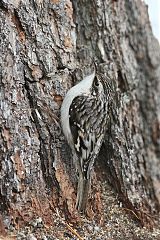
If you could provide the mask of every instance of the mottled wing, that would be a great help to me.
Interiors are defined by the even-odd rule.
[[[107,111],[106,107],[106,103],[103,101],[94,96],[77,96],[73,101],[71,105],[69,115],[70,113],[70,126],[73,138],[73,139],[75,150],[80,160],[81,169],[83,173],[86,173],[86,179],[87,177],[88,167],[92,167],[94,160],[98,153],[100,149],[102,142],[105,130],[106,124],[106,115]]]

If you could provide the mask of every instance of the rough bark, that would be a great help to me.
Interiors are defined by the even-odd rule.
[[[60,208],[65,216],[73,219],[78,216],[74,208],[76,196],[76,176],[71,153],[61,131],[60,120],[60,108],[63,97],[69,88],[91,70],[89,66],[94,58],[98,62],[100,71],[107,75],[113,83],[113,90],[114,94],[110,126],[107,132],[105,141],[96,165],[103,167],[108,179],[113,185],[125,207],[133,211],[143,224],[151,223],[152,219],[151,215],[158,212],[160,204],[160,71],[160,52],[158,44],[152,34],[146,7],[142,1],[102,1],[73,1],[65,0],[9,1],[1,0],[0,9],[1,42],[0,46],[1,58],[1,77],[0,81],[1,91],[0,127],[1,131],[0,172],[0,210],[3,220],[8,227],[12,225],[17,226],[24,224],[38,215],[42,217],[45,222],[52,223],[52,212]],[[94,195],[89,207],[100,205],[98,195]],[[97,193],[100,186],[96,186],[96,173],[93,177],[93,186]],[[104,211],[102,206],[93,211],[96,216],[98,211]],[[98,175],[102,174],[97,170]]]

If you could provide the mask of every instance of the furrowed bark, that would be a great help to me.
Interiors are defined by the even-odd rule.
[[[1,76],[0,80],[1,92],[0,125],[1,134],[0,143],[1,148],[0,155],[0,210],[3,221],[8,228],[12,225],[17,227],[26,223],[38,215],[42,217],[45,222],[52,224],[52,214],[58,207],[66,218],[73,219],[78,218],[78,214],[75,210],[77,178],[71,152],[62,133],[60,123],[60,109],[61,103],[68,89],[85,75],[91,72],[90,66],[94,58],[98,64],[100,71],[105,74],[112,82],[114,96],[112,106],[111,119],[100,155],[97,159],[96,166],[102,166],[109,181],[113,183],[113,188],[119,193],[119,197],[125,208],[134,212],[143,225],[153,225],[153,215],[158,214],[160,203],[160,76],[160,52],[157,40],[153,37],[145,4],[139,0],[131,1],[90,1],[49,0],[25,1],[20,0],[7,2],[2,0],[0,4],[0,10],[1,42],[0,46],[1,58]],[[97,212],[101,215],[104,207],[96,208],[96,204],[100,204],[94,195],[93,190],[98,191],[100,186],[96,184],[96,178],[102,173],[95,171],[93,178],[92,200],[89,200],[88,209],[88,215],[96,216]],[[96,209],[92,214],[89,208]]]

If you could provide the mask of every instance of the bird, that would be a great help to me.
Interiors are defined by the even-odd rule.
[[[86,76],[77,84],[70,89],[67,93],[62,103],[61,110],[61,123],[63,132],[66,139],[72,151],[75,167],[78,173],[78,183],[77,192],[76,207],[79,213],[85,213],[86,209],[89,192],[90,192],[91,178],[94,163],[100,150],[101,146],[103,142],[107,126],[107,122],[109,110],[110,86],[103,74],[97,73],[95,69],[92,73]]]

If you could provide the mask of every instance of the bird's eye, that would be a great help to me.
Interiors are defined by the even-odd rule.
[[[99,82],[96,76],[94,82],[95,87],[98,87],[99,86]]]

